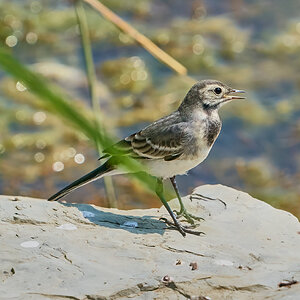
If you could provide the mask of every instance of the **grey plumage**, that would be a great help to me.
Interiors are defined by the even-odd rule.
[[[103,165],[72,183],[54,195],[49,198],[49,200],[57,200],[64,196],[75,189],[89,182],[107,175],[118,174],[114,165],[111,164],[109,158],[115,155],[128,155],[141,161],[146,167],[149,174],[163,179],[170,178],[175,178],[175,175],[184,174],[190,169],[196,166],[206,158],[221,129],[221,121],[218,114],[218,109],[225,103],[234,99],[242,99],[244,98],[233,94],[242,92],[244,91],[235,90],[220,82],[215,80],[204,80],[197,83],[189,90],[181,104],[177,110],[169,115],[159,119],[140,131],[131,135],[107,149],[99,160],[107,159]],[[177,227],[183,235],[182,229],[174,216],[170,213]],[[161,190],[158,194],[166,208],[170,211],[170,209],[165,201],[161,197]],[[185,211],[180,198],[181,211]]]

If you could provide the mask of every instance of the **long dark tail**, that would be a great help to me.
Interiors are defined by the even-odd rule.
[[[68,194],[74,190],[86,184],[102,177],[107,173],[115,169],[113,168],[115,167],[111,166],[108,162],[105,162],[105,163],[89,173],[83,176],[77,180],[73,182],[55,194],[48,199],[48,201],[56,201]]]

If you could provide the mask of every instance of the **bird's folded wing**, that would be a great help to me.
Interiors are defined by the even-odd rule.
[[[143,130],[131,135],[105,151],[111,155],[117,154],[122,155],[129,155],[134,158],[155,159],[173,160],[182,155],[184,151],[184,147],[188,142],[190,138],[188,128],[186,123],[182,123],[165,126],[158,126],[154,123]],[[110,155],[105,155],[100,158],[108,157]]]

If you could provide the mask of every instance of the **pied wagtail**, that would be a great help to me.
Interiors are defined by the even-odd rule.
[[[184,174],[189,170],[195,167],[203,161],[209,153],[221,129],[221,122],[218,113],[218,109],[224,104],[234,99],[245,99],[235,93],[245,93],[241,90],[236,90],[231,88],[219,81],[213,80],[202,80],[192,86],[185,97],[178,109],[169,115],[154,122],[140,131],[129,136],[111,147],[115,149],[122,151],[122,155],[129,155],[137,159],[145,166],[148,173],[157,178],[156,193],[169,213],[173,220],[175,226],[184,237],[187,233],[200,234],[200,232],[193,231],[181,225],[177,219],[178,217],[183,216],[192,223],[192,219],[202,219],[188,213],[185,208],[181,199],[175,180],[175,176]],[[125,173],[115,168],[110,159],[112,156],[108,154],[104,154],[100,159],[106,159],[106,161],[96,169],[75,181],[48,199],[50,201],[56,201],[77,188],[104,176],[120,174]],[[163,192],[163,179],[170,179],[180,203],[180,212],[175,216],[164,197]]]

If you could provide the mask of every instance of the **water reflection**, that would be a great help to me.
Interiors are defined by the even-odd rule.
[[[222,132],[209,157],[203,164],[190,172],[190,177],[184,176],[178,179],[183,191],[188,192],[196,185],[206,183],[223,183],[242,189],[281,208],[287,209],[300,216],[300,103],[299,96],[300,40],[299,1],[275,1],[271,6],[258,0],[252,1],[164,1],[132,1],[102,1],[144,33],[188,68],[189,72],[195,79],[216,78],[247,91],[248,100],[226,106],[221,112],[224,123]],[[0,110],[1,114],[0,159],[1,168],[0,193],[47,197],[65,184],[75,179],[96,166],[98,154],[84,137],[48,111],[26,88],[23,84],[1,74]],[[90,9],[87,12],[98,79],[97,94],[101,102],[102,118],[114,134],[123,137],[177,108],[184,95],[193,83],[191,79],[174,75],[168,68],[157,61],[130,38]],[[61,86],[73,99],[73,104],[91,118],[93,114],[89,108],[89,98],[75,15],[70,2],[43,2],[26,0],[0,4],[0,39],[23,62]],[[142,187],[124,177],[115,177],[115,181],[120,207],[138,207],[159,205],[157,199],[144,191]],[[80,202],[89,202],[105,205],[106,201],[102,182],[97,182],[83,188],[68,198]]]

